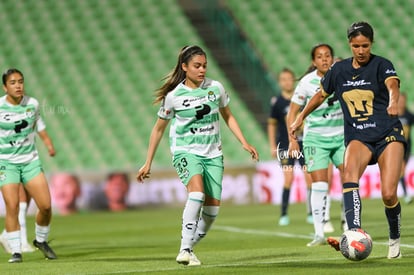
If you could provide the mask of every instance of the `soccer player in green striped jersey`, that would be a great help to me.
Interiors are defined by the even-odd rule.
[[[0,186],[6,208],[5,228],[7,232],[7,238],[8,244],[12,252],[12,256],[9,261],[11,263],[22,262],[21,249],[20,228],[18,219],[19,209],[19,187],[21,182],[30,196],[34,199],[38,208],[38,212],[36,216],[35,230],[36,238],[33,242],[34,246],[41,250],[47,259],[56,259],[57,256],[49,246],[47,242],[50,229],[50,223],[52,214],[51,209],[51,200],[48,185],[46,180],[35,144],[36,124],[39,119],[39,104],[37,100],[26,95],[24,89],[24,78],[22,72],[16,69],[9,69],[2,76],[3,88],[7,95],[0,98]]]
[[[188,197],[182,216],[181,246],[176,261],[181,264],[188,265],[197,265],[201,264],[193,252],[193,246],[205,236],[218,214],[220,205],[222,187],[223,167],[222,145],[220,136],[219,115],[223,118],[227,125],[241,144],[243,148],[251,154],[252,159],[258,160],[259,156],[255,148],[247,142],[238,124],[229,107],[229,97],[220,82],[206,78],[207,64],[206,53],[198,46],[186,46],[181,49],[176,66],[172,73],[167,76],[165,84],[157,91],[155,103],[162,102],[158,114],[158,118],[151,132],[146,162],[137,172],[137,181],[142,182],[149,177],[152,163],[158,145],[169,122],[172,121],[169,138],[171,151],[173,158],[173,164],[181,180],[187,189]]]
[[[342,175],[343,168],[344,144],[344,129],[343,116],[340,104],[332,95],[327,101],[307,117],[304,128],[303,145],[306,164],[312,179],[311,198],[311,204],[315,233],[314,240],[306,245],[313,246],[325,244],[324,227],[329,221],[325,219],[326,213],[329,209],[330,205],[326,205],[329,198],[329,186],[328,169],[330,161],[339,169]],[[291,125],[297,116],[301,109],[320,88],[320,81],[322,77],[329,69],[333,62],[333,51],[332,47],[326,44],[319,44],[312,48],[311,52],[312,64],[307,73],[302,77],[295,90],[287,117],[287,125]],[[289,137],[289,151],[299,150],[298,142],[295,138]]]

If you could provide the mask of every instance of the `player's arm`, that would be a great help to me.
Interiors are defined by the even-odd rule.
[[[286,117],[286,123],[288,130],[287,128],[288,134],[290,130],[288,125],[292,125],[295,121],[295,120],[299,113],[302,106],[293,102],[291,102],[289,108],[289,110]],[[289,138],[289,152],[297,151],[301,150],[299,148],[299,145],[296,138],[294,138],[289,134],[288,138]]]
[[[276,141],[276,131],[278,123],[277,119],[269,117],[267,123],[267,130],[269,146],[271,151],[271,154],[273,158],[276,158],[276,152],[277,148]]]
[[[145,178],[149,178],[152,162],[161,139],[169,122],[169,120],[158,118],[151,132],[149,141],[149,145],[148,147],[146,160],[145,164],[140,168],[136,177],[139,182],[143,182]]]
[[[45,129],[38,132],[39,137],[41,138],[48,151],[50,156],[54,157],[56,153],[52,140]]]
[[[289,138],[296,139],[295,131],[300,128],[305,118],[313,111],[323,103],[323,102],[329,95],[321,89],[314,95],[312,97],[300,114],[298,115],[293,123],[289,125]]]
[[[389,104],[387,108],[388,115],[393,116],[397,116],[398,114],[398,102],[400,91],[399,86],[399,82],[398,78],[390,78],[386,79],[385,84],[389,93]]]
[[[242,145],[244,149],[250,153],[253,160],[259,160],[259,156],[258,153],[254,147],[248,143],[243,134],[236,119],[232,113],[228,105],[227,106],[220,108],[220,113],[222,117],[226,123],[229,128]]]

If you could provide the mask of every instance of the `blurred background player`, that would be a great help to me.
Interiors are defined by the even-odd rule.
[[[313,241],[307,244],[307,246],[314,246],[326,244],[324,232],[333,232],[334,229],[329,219],[330,200],[329,197],[329,185],[332,174],[329,170],[330,161],[339,169],[341,176],[343,171],[344,143],[343,115],[340,105],[333,94],[325,102],[316,109],[306,118],[303,137],[303,147],[307,170],[310,174],[312,179],[311,198],[311,205],[315,232]],[[333,63],[334,52],[331,46],[327,44],[318,44],[311,49],[311,56],[312,64],[301,79],[294,92],[287,117],[287,124],[290,125],[294,122],[299,112],[320,88],[320,80],[330,68]],[[289,137],[289,152],[298,151],[300,147],[296,138]]]
[[[287,127],[286,126],[286,116],[288,112],[291,98],[295,88],[295,76],[292,70],[285,68],[278,74],[278,83],[281,91],[279,96],[271,98],[271,110],[267,125],[268,140],[272,157],[280,162],[284,177],[281,204],[281,215],[279,221],[279,226],[287,226],[290,222],[288,212],[290,194],[290,190],[294,179],[294,166],[296,158],[289,157],[288,150],[289,143]],[[308,191],[306,203],[307,209],[307,222],[312,224],[312,215],[310,203],[310,196],[309,188],[312,180],[306,170],[304,157],[300,157],[298,160],[302,168]],[[301,141],[299,141],[301,146]]]
[[[412,196],[408,193],[406,185],[405,175],[406,165],[410,157],[411,153],[411,127],[414,123],[414,116],[407,108],[407,103],[406,105],[407,99],[405,93],[400,93],[398,104],[398,112],[399,118],[404,130],[404,135],[406,139],[407,143],[407,147],[404,154],[404,158],[401,170],[401,174],[399,182],[401,185],[403,190],[405,203],[410,204],[412,201]]]
[[[163,102],[158,113],[158,118],[151,132],[146,161],[137,174],[137,180],[141,182],[150,175],[151,165],[159,143],[168,124],[172,120],[170,128],[170,146],[173,157],[173,163],[182,182],[186,187],[188,194],[188,198],[183,211],[182,220],[181,242],[179,253],[176,258],[177,263],[192,266],[202,265],[193,252],[193,248],[207,233],[218,215],[221,199],[224,166],[219,122],[220,114],[226,124],[245,150],[250,154],[253,160],[258,160],[259,156],[255,148],[247,142],[238,124],[229,107],[229,96],[220,82],[206,78],[207,66],[207,55],[199,46],[185,46],[180,51],[177,63],[172,73],[168,75],[163,86],[157,90],[156,103]]]
[[[26,220],[27,211],[31,200],[30,196],[21,184],[19,188],[19,211],[18,218],[20,226],[21,248],[23,253],[34,252],[35,250],[28,241],[27,233]],[[36,127],[38,135],[41,139],[48,151],[49,156],[53,157],[56,153],[52,140],[48,134],[46,130],[46,126],[42,118],[40,116],[36,124]],[[0,237],[0,243],[3,247],[7,253],[11,253],[11,249],[8,245],[6,235],[6,231],[4,228]]]

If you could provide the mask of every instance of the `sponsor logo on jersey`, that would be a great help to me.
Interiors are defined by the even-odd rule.
[[[371,123],[365,123],[357,125],[354,122],[353,127],[359,130],[361,130],[369,128],[375,128],[377,127],[375,122]]]
[[[372,83],[370,82],[366,82],[365,80],[351,81],[347,80],[347,83],[344,83],[343,86],[353,86],[351,87],[362,86],[369,85]]]
[[[200,128],[190,128],[190,132],[193,134],[198,133],[196,132],[200,133],[209,132],[214,130],[214,126],[213,125],[209,125],[211,126]]]
[[[205,98],[204,96],[202,97],[196,97],[188,99],[184,99],[182,105],[182,106],[187,107],[189,107],[190,106],[192,102],[198,101],[202,101],[206,99]]]

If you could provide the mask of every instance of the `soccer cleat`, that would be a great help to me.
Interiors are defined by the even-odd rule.
[[[190,258],[189,261],[188,266],[200,266],[201,264],[200,260],[198,259],[194,253],[195,252],[191,252],[190,254]]]
[[[190,263],[191,253],[193,253],[188,248],[180,251],[176,258],[177,263],[185,265],[188,265]],[[194,254],[195,259],[198,259],[195,256]]]
[[[22,261],[22,255],[19,253],[14,253],[13,255],[12,253],[12,257],[7,261],[10,263],[21,263]]]
[[[334,228],[331,222],[329,220],[325,222],[324,225],[323,230],[324,228],[324,233],[330,233],[334,232]]]
[[[307,215],[306,222],[309,224],[313,224],[314,222],[313,221],[313,217],[310,213],[310,215]]]
[[[341,250],[340,249],[340,247],[339,238],[335,237],[328,237],[327,239],[327,243],[337,251]]]
[[[315,236],[314,240],[313,240],[307,244],[308,247],[312,247],[324,245],[326,244],[326,242],[324,238],[325,237]]]
[[[25,243],[23,244],[22,242],[21,248],[23,253],[30,253],[35,251],[35,250],[29,243]]]
[[[400,240],[399,238],[397,239],[389,239],[389,244],[388,259],[394,259],[401,258],[402,256],[400,249]]]
[[[45,242],[39,242],[36,240],[34,240],[33,243],[33,245],[43,253],[46,259],[51,259],[49,260],[56,259],[58,258],[52,249],[45,240]]]
[[[285,226],[289,225],[290,221],[288,216],[286,215],[282,216],[281,216],[279,220],[279,226]]]
[[[412,196],[406,195],[404,199],[406,204],[408,204],[412,203],[413,199],[410,197]]]
[[[4,235],[5,234],[0,234],[0,243],[3,247],[6,253],[11,254],[12,252],[8,244],[8,242]]]

